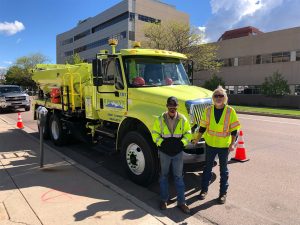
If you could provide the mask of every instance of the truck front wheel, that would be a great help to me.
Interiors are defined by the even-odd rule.
[[[124,138],[122,142],[122,150],[121,154],[122,158],[122,161],[130,179],[139,184],[145,186],[151,183],[157,177],[159,168],[158,159],[156,151],[149,142],[146,138],[139,133],[135,131],[130,131]]]
[[[64,129],[63,131],[63,126],[62,121],[61,121],[59,116],[58,115],[54,113],[51,117],[49,123],[50,121],[49,126],[51,139],[54,144],[60,146],[64,144],[66,140],[66,135]]]

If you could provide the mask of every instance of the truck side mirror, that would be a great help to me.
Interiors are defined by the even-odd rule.
[[[99,86],[103,85],[103,81],[102,64],[102,60],[98,59],[94,59],[92,62],[92,69],[94,78],[93,79],[93,83],[95,86]]]
[[[191,83],[192,85],[193,83],[193,66],[194,62],[192,60],[188,60],[187,63],[187,72],[189,79]]]

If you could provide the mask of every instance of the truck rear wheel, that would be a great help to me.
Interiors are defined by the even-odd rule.
[[[61,119],[60,121],[60,116],[54,113],[50,118],[49,125],[50,135],[52,142],[56,145],[60,146],[64,144],[65,144],[66,140],[66,135],[64,130],[63,129],[63,125]]]
[[[135,131],[130,131],[124,138],[122,142],[122,153],[121,151],[122,162],[131,180],[135,181],[134,182],[145,186],[151,183],[157,177],[159,168],[158,159],[156,151],[145,137],[139,133]]]

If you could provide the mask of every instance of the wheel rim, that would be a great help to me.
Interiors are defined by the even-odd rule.
[[[143,172],[145,168],[145,160],[144,155],[142,150],[137,144],[133,143],[128,146],[126,152],[126,158],[127,164],[130,170],[136,175],[141,175]]]
[[[58,123],[54,120],[53,119],[51,126],[51,131],[53,138],[53,139],[57,140],[59,137],[59,128]]]

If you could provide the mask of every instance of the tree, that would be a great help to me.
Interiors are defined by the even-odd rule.
[[[78,53],[75,53],[75,54],[69,57],[66,61],[66,63],[71,64],[77,64],[85,62],[83,60]]]
[[[0,66],[0,84],[4,84],[5,80],[4,81],[6,73],[6,68],[1,68]]]
[[[262,93],[268,96],[281,96],[289,94],[290,92],[289,86],[287,82],[277,70],[276,72],[274,72],[272,76],[266,77],[264,82],[262,85]]]
[[[210,80],[205,81],[204,86],[204,88],[208,89],[213,91],[214,90],[220,85],[224,87],[225,85],[225,83],[222,78],[217,76],[214,73]]]
[[[194,61],[194,70],[198,71],[203,69],[213,71],[217,71],[221,65],[216,59],[217,46],[210,44],[202,44],[204,37],[195,27],[191,27],[189,24],[174,22],[166,22],[159,24],[146,24],[144,31],[146,39],[147,40],[143,42],[143,46],[151,48],[168,50],[177,52],[185,54],[190,59]]]
[[[13,84],[22,86],[28,88],[36,88],[36,84],[35,83],[32,79],[32,74],[33,76],[32,70],[37,64],[41,64],[46,62],[49,59],[47,57],[39,53],[35,53],[37,54],[33,54],[26,56],[21,57],[16,60],[16,61],[8,70],[5,77],[5,84]]]
[[[40,53],[36,53],[32,54],[29,54],[31,55],[21,57],[17,59],[14,65],[19,67],[23,69],[30,70],[32,70],[37,64],[41,64],[46,62],[49,61],[48,57]]]

